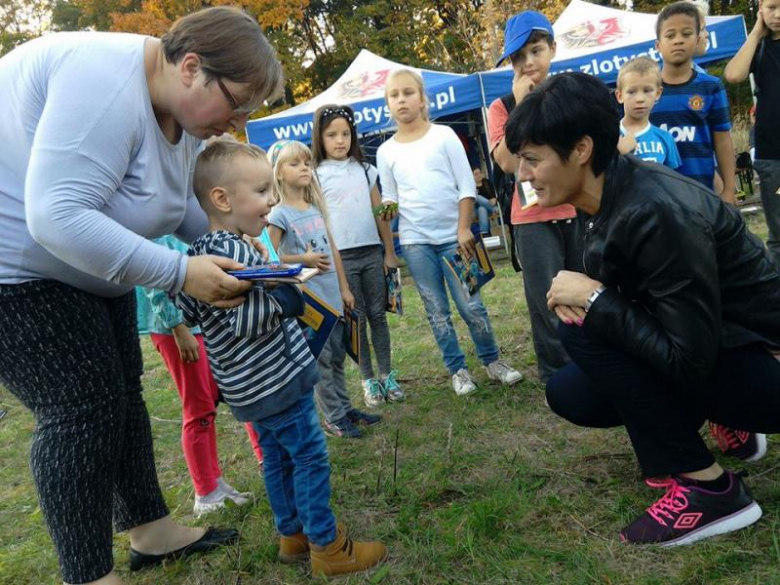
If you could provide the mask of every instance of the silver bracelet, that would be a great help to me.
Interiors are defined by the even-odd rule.
[[[591,294],[585,303],[584,308],[585,312],[588,312],[596,300],[606,289],[605,285],[601,285]]]

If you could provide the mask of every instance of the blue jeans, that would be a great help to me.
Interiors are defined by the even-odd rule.
[[[490,217],[495,211],[495,206],[491,204],[488,199],[481,195],[477,194],[474,208],[482,234],[490,234],[491,230],[490,221]]]
[[[274,515],[277,528],[282,535],[289,536],[302,531],[314,545],[325,546],[336,538],[336,521],[329,504],[331,491],[330,482],[330,471],[326,443],[315,408],[312,392],[307,392],[297,403],[281,413],[263,419],[254,423],[264,455],[264,478],[270,505]]]
[[[457,249],[457,242],[439,245],[425,244],[411,244],[402,246],[404,256],[409,270],[424,304],[428,320],[448,371],[453,374],[466,366],[465,357],[458,344],[457,335],[452,323],[449,301],[445,287],[445,282],[461,316],[468,326],[480,360],[487,365],[498,359],[499,353],[487,312],[478,293],[469,297],[453,273],[445,265],[444,256],[451,254]]]

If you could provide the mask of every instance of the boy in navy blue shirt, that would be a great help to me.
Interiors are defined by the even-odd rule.
[[[662,78],[663,82],[663,94],[649,118],[652,123],[671,133],[676,142],[682,162],[679,172],[713,189],[716,157],[724,188],[720,194],[724,201],[735,204],[735,156],[730,131],[729,105],[724,86],[718,78],[696,71],[692,67],[701,28],[701,14],[697,7],[689,2],[676,2],[665,7],[659,14],[656,26],[657,39],[656,46],[663,58]]]
[[[643,160],[656,162],[677,170],[681,165],[680,157],[673,137],[667,132],[650,123],[649,118],[651,111],[663,92],[661,74],[657,63],[649,57],[637,57],[626,63],[620,70],[617,83],[616,98],[623,105],[625,114],[620,123],[621,138],[617,146],[622,154],[632,153]]]

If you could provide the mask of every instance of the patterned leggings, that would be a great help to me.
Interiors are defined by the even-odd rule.
[[[112,520],[118,532],[164,517],[168,512],[157,481],[148,413],[141,395],[142,358],[137,329],[134,292],[108,300],[54,281],[42,280],[15,285],[0,285],[0,381],[35,415],[36,425],[31,452],[31,467],[43,514],[58,553],[63,580],[72,584],[96,580],[112,571]]]

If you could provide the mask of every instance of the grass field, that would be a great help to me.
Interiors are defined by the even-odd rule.
[[[395,363],[409,398],[405,404],[383,407],[384,421],[360,441],[329,439],[334,509],[356,537],[381,537],[392,552],[388,564],[373,574],[341,579],[340,583],[437,584],[445,583],[766,585],[780,582],[778,451],[771,448],[766,458],[748,467],[737,461],[725,461],[730,467],[750,469],[748,483],[764,510],[764,518],[750,529],[680,549],[636,548],[619,544],[617,532],[661,494],[643,484],[625,432],[579,429],[557,418],[544,405],[542,385],[538,384],[520,275],[515,274],[507,260],[499,260],[497,278],[485,288],[484,295],[504,357],[523,371],[526,380],[509,389],[491,384],[476,359],[465,326],[456,318],[456,327],[482,390],[470,398],[457,398],[452,391],[418,297],[410,282],[405,288],[406,316],[391,319]],[[239,547],[132,575],[127,571],[128,539],[122,534],[114,538],[118,572],[131,584],[291,584],[312,582],[306,565],[286,567],[276,562],[277,542],[263,485],[244,431],[224,407],[218,419],[220,458],[227,479],[237,487],[258,494],[255,506],[229,509],[198,521],[191,516],[194,494],[180,449],[178,398],[164,366],[148,340],[144,339],[146,401],[152,418],[159,478],[174,517],[185,523],[237,526],[243,535]],[[0,408],[9,412],[0,422],[0,583],[10,585],[56,583],[59,578],[57,563],[37,502],[28,466],[33,417],[5,390],[0,387]],[[349,385],[356,403],[360,400],[357,368],[349,367]],[[750,216],[751,230],[764,234],[763,217]]]

